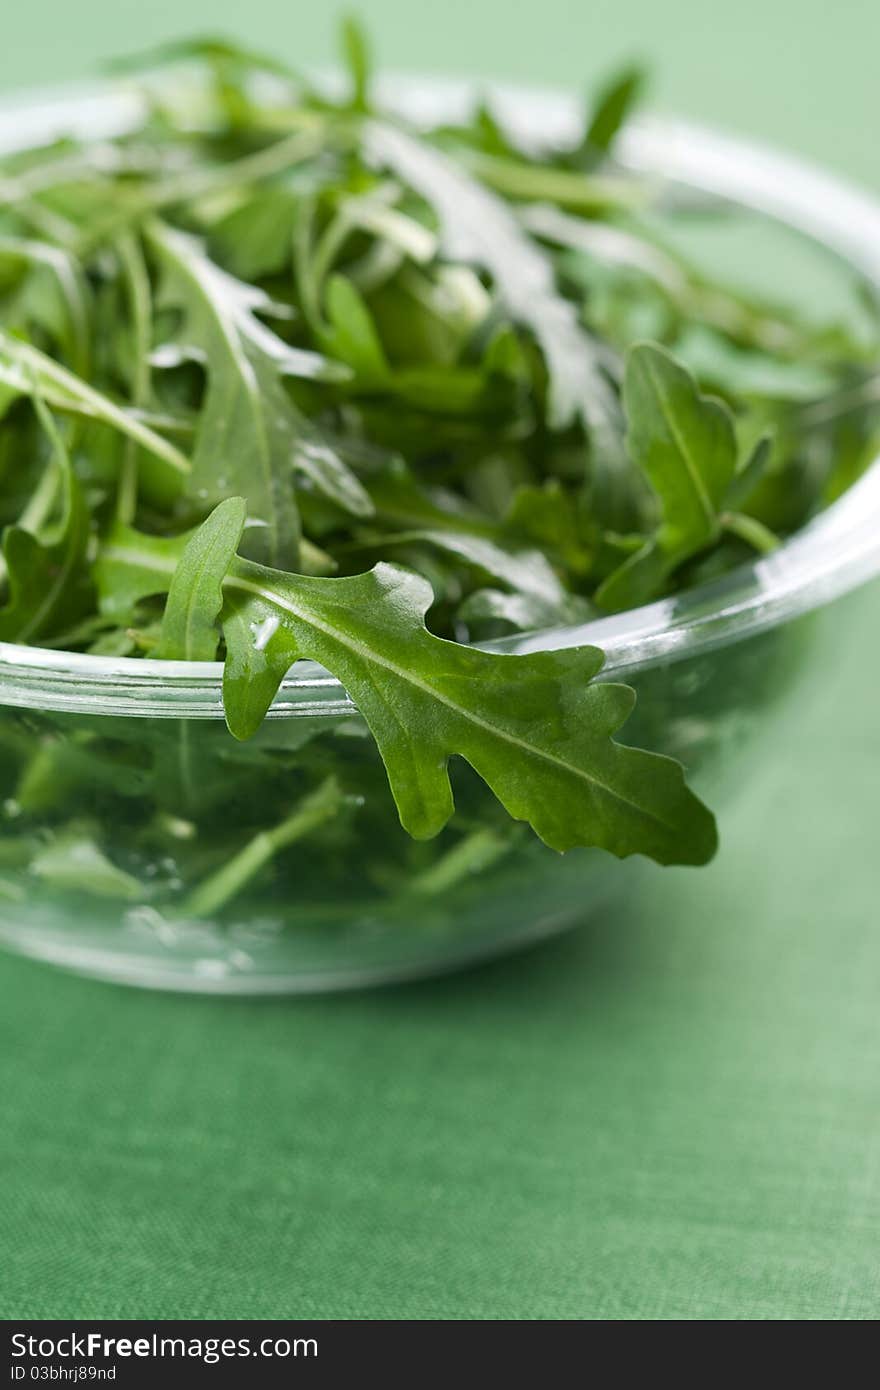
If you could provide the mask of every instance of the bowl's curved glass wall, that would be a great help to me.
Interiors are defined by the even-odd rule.
[[[401,831],[374,743],[336,681],[307,664],[293,668],[262,731],[246,746],[231,740],[223,725],[218,667],[70,656],[0,645],[0,941],[17,950],[109,978],[162,987],[251,992],[339,987],[447,969],[574,925],[659,870],[582,850],[559,857],[509,818],[460,759],[452,767],[458,814],[437,840],[416,844]],[[813,611],[880,569],[880,468],[877,464],[842,500],[774,554],[684,596],[576,629],[531,635],[501,646],[527,649],[594,642],[607,652],[606,677],[635,685],[639,702],[621,740],[681,758],[693,784],[717,810],[743,784],[777,706],[821,654]],[[861,194],[781,156],[679,125],[648,123],[627,136],[625,162],[775,217],[816,237],[880,287],[880,209]],[[0,113],[0,150],[13,126],[23,138],[70,128],[111,131],[132,118],[130,98],[101,93]],[[561,98],[519,97],[514,118],[559,137],[572,129],[577,107]],[[434,117],[464,97],[461,89],[425,83],[395,91],[409,108],[431,106]]]
[[[219,719],[145,718],[9,707],[0,711],[0,940],[17,949],[112,978],[167,987],[240,991],[303,990],[372,982],[445,969],[539,938],[585,920],[642,879],[634,862],[620,863],[600,852],[576,851],[560,857],[509,818],[468,766],[454,759],[455,818],[437,840],[416,843],[400,828],[374,742],[357,713],[306,713],[267,721],[251,743],[235,743]],[[770,714],[816,652],[813,616],[719,649],[653,665],[631,677],[640,698],[624,737],[685,761],[693,784],[717,810],[744,781]]]

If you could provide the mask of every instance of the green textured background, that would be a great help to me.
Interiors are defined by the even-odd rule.
[[[778,724],[770,762],[723,825],[724,853],[709,871],[664,873],[649,900],[534,953],[437,984],[307,1002],[229,1002],[146,995],[80,981],[12,958],[0,958],[0,1317],[872,1318],[880,1314],[880,934],[878,895],[880,596],[876,587],[834,609],[827,680],[810,688]],[[579,84],[622,55],[653,56],[658,105],[772,137],[879,186],[876,65],[880,46],[880,7],[872,3],[746,0],[724,7],[695,0],[550,0],[518,9],[505,0],[449,0],[442,6],[375,0],[363,7],[390,65]],[[322,7],[248,0],[244,32],[239,0],[29,1],[6,17],[0,88],[80,76],[109,54],[190,30],[228,30],[304,63],[331,57],[331,26]]]

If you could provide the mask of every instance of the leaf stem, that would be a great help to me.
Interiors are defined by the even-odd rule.
[[[75,403],[80,403],[93,415],[140,444],[156,457],[169,465],[179,477],[190,473],[190,460],[178,449],[147,426],[136,416],[128,412],[83,380],[37,349],[0,329],[0,351],[16,366],[33,369],[42,387],[44,380],[50,382]],[[33,394],[31,389],[23,380],[19,387],[27,394]]]
[[[36,534],[50,514],[57,495],[61,473],[55,449],[48,460],[41,479],[20,515],[17,524],[20,529]]]
[[[462,160],[483,183],[509,198],[541,201],[585,212],[593,212],[616,208],[627,209],[645,204],[648,197],[648,186],[643,182],[603,175],[588,175],[571,170],[531,164],[523,161],[471,151],[462,151]]]
[[[259,832],[228,862],[198,885],[184,900],[177,915],[189,918],[203,918],[214,914],[242,891],[250,880],[280,851],[313,831],[336,814],[344,801],[335,777],[330,775],[315,791],[304,797],[292,815],[271,830]]]
[[[511,834],[502,835],[493,827],[482,827],[465,836],[444,855],[427,869],[413,878],[409,886],[409,891],[420,896],[439,895],[449,891],[463,880],[489,868],[510,851],[517,838],[515,830]]]
[[[257,182],[287,170],[319,152],[326,138],[324,126],[316,130],[298,131],[254,153],[195,174],[188,172],[154,186],[145,200],[145,206],[154,211],[181,201],[191,202],[195,199],[234,186]]]
[[[132,320],[133,337],[132,404],[136,409],[145,407],[149,398],[151,378],[149,356],[151,344],[151,302],[149,281],[143,255],[137,239],[132,233],[125,233],[118,240],[117,251],[123,272]],[[129,436],[124,451],[116,499],[116,520],[129,526],[136,515],[138,482],[137,443]]]
[[[298,131],[254,153],[224,164],[195,171],[191,169],[159,182],[132,198],[130,202],[80,236],[75,248],[81,257],[91,254],[107,239],[140,222],[148,215],[180,203],[191,203],[196,200],[247,183],[255,183],[291,168],[319,152],[326,139],[323,127],[318,131]]]
[[[722,529],[744,541],[760,554],[768,554],[777,549],[780,543],[779,538],[765,525],[755,518],[742,513],[728,512],[720,518]]]

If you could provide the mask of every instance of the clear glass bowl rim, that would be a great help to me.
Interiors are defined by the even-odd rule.
[[[880,456],[844,496],[774,552],[684,594],[580,625],[539,631],[492,644],[493,650],[519,652],[596,644],[606,655],[603,675],[621,675],[730,644],[820,607],[880,573]],[[727,200],[773,219],[824,246],[880,292],[880,202],[843,179],[761,144],[674,119],[651,117],[632,123],[616,151],[622,166],[664,183]],[[222,664],[100,657],[0,642],[0,704],[39,709],[147,717],[222,718]],[[136,121],[142,109],[139,97],[127,85],[106,85],[21,94],[0,102],[0,154],[33,141],[70,133],[101,138],[123,131]],[[581,113],[577,99],[566,93],[490,84],[488,91],[505,121],[531,142],[574,138]],[[419,77],[391,77],[383,85],[381,99],[416,122],[455,118],[488,90],[486,83]],[[268,717],[344,714],[354,709],[341,684],[315,663],[302,661],[284,679]]]

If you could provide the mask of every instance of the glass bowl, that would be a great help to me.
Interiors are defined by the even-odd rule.
[[[586,850],[559,856],[510,823],[463,763],[452,771],[459,813],[436,841],[416,845],[400,829],[374,745],[340,684],[315,664],[300,662],[284,681],[267,720],[253,742],[238,745],[224,730],[219,664],[103,658],[0,644],[0,943],[15,951],[103,978],[142,986],[227,993],[299,992],[360,986],[441,972],[522,946],[583,921],[660,869]],[[623,732],[624,740],[681,758],[695,787],[717,808],[748,778],[750,757],[792,685],[807,678],[818,648],[813,613],[880,570],[880,459],[844,497],[774,553],[682,596],[577,627],[545,631],[494,645],[510,651],[596,644],[606,652],[605,677],[625,680],[638,690],[638,708]],[[761,147],[676,122],[650,120],[632,127],[619,149],[622,163],[666,186],[736,203],[812,237],[880,289],[880,205],[837,179]],[[25,98],[0,106],[0,151],[64,133],[112,134],[138,118],[139,100],[129,92],[104,89]],[[528,137],[570,138],[577,129],[578,104],[558,94],[501,90],[496,96],[506,118]],[[453,118],[473,97],[465,84],[399,80],[384,95],[415,119]],[[292,808],[327,771],[344,765],[351,804],[312,836]],[[200,868],[197,883],[182,878],[183,863]],[[63,805],[64,833],[49,834]]]

